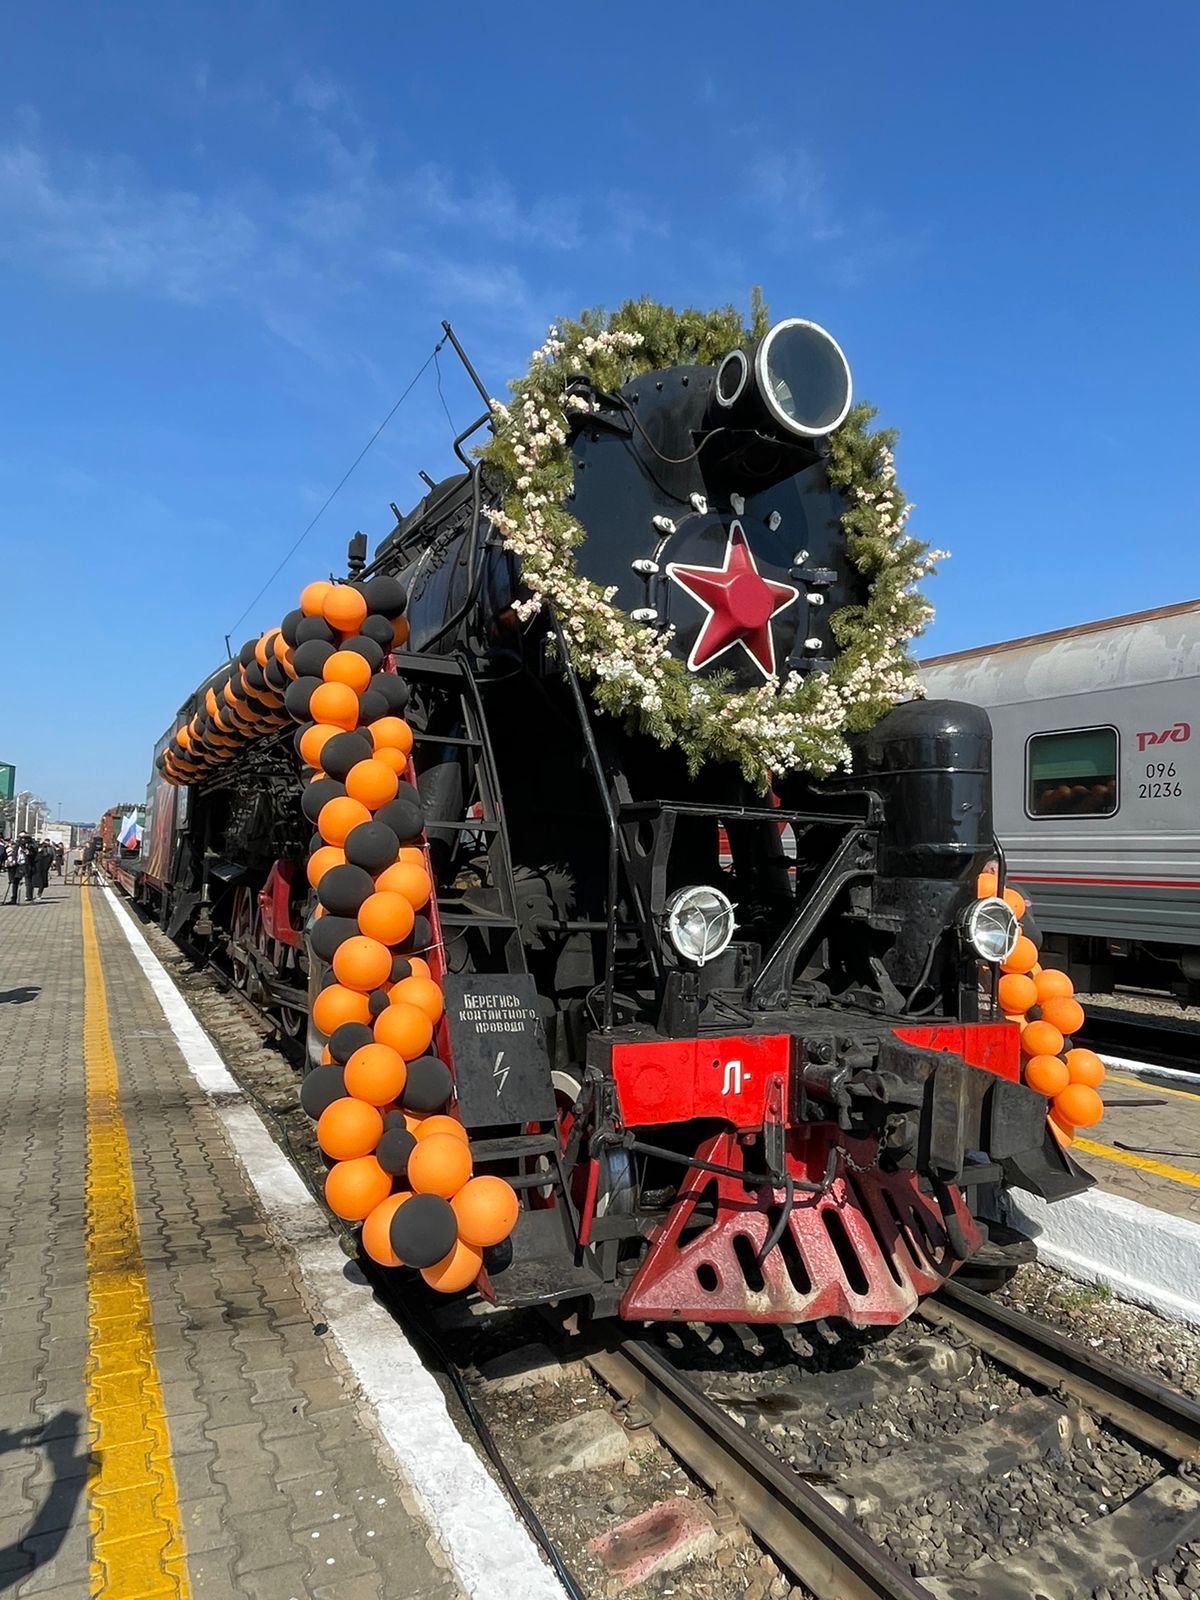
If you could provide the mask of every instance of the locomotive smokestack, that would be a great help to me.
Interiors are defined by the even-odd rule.
[[[822,439],[843,423],[852,402],[852,375],[843,351],[827,331],[810,321],[792,317],[776,324],[760,340],[728,353],[717,370],[709,421],[714,426],[769,428],[777,437],[794,440]]]

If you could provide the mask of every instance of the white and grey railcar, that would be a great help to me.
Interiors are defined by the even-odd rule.
[[[1095,991],[1123,981],[1172,988],[1200,1000],[1200,600],[927,659],[919,673],[928,695],[965,700],[987,708],[993,725],[996,829],[1006,854],[1009,879],[1028,896],[1049,949],[1068,962],[1078,987]]]

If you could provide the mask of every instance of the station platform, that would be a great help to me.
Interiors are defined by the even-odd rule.
[[[1152,1076],[1134,1076],[1111,1065],[1101,1091],[1107,1110],[1097,1127],[1076,1138],[1075,1153],[1105,1191],[1200,1224],[1200,1060],[1194,1089],[1166,1085]]]
[[[0,907],[0,1557],[0,1592],[49,1600],[157,1596],[218,1600],[454,1600],[466,1596],[557,1592],[526,1533],[449,1419],[440,1391],[335,1241],[308,1191],[292,1192],[285,1162],[223,1068],[198,1062],[212,1042],[167,1003],[155,959],[109,891],[62,885],[56,878],[41,901]],[[371,1371],[382,1371],[383,1396],[369,1392]]]

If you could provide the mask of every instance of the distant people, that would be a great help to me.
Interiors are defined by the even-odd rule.
[[[65,852],[64,847],[61,841],[56,841],[54,845],[54,867],[60,877],[65,877]]]
[[[35,858],[34,885],[39,900],[49,886],[50,873],[54,858],[54,851],[49,841],[43,839],[36,845]]]
[[[31,835],[24,835],[22,842],[23,853],[22,870],[26,903],[32,903],[38,869],[37,865],[38,847]]]
[[[23,880],[23,866],[22,849],[19,839],[14,837],[7,850],[5,864],[8,875],[10,893],[7,903],[14,904],[18,903],[20,887]]]

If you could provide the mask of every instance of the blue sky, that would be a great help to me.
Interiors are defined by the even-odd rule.
[[[644,292],[679,304],[739,301],[760,282],[774,311],[823,321],[848,351],[859,393],[902,431],[898,463],[921,536],[954,552],[931,591],[939,611],[925,653],[1192,597],[1198,591],[1193,487],[1199,358],[1195,79],[1200,13],[1180,0],[1136,11],[1109,3],[811,7],[792,4],[536,6],[425,8],[376,4],[51,5],[8,8],[0,74],[0,589],[6,614],[0,755],[65,818],[82,820],[144,790],[153,740],[223,651],[222,640],[432,348],[443,316],[451,318],[493,393],[502,392],[554,315]],[[431,369],[295,558],[236,629],[235,643],[279,619],[303,581],[342,567],[349,534],[387,532],[389,499],[406,507],[449,464],[448,428]],[[443,400],[460,427],[476,402],[451,358],[443,357]]]

